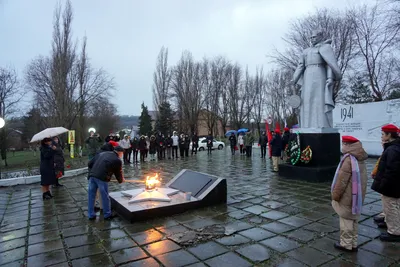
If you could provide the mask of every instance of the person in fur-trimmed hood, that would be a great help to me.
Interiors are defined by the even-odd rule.
[[[342,136],[342,147],[343,157],[337,168],[331,189],[332,201],[332,206],[340,218],[340,242],[334,244],[334,248],[344,251],[353,252],[357,252],[358,226],[358,220],[360,216],[363,202],[365,197],[368,179],[365,161],[368,157],[359,140],[351,136]]]

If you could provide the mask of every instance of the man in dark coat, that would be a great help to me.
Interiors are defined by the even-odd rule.
[[[188,157],[189,156],[190,140],[189,136],[187,133],[185,136],[185,147],[184,145],[185,153],[185,157]]]
[[[171,135],[168,135],[165,141],[166,148],[167,154],[167,158],[170,159],[172,158],[172,149],[173,141]]]
[[[236,137],[234,133],[231,133],[231,134],[229,138],[230,146],[232,155],[235,155],[235,150],[237,143]]]
[[[179,144],[180,156],[183,160],[185,153],[185,148],[186,144],[185,139],[185,135],[182,133],[179,137]]]
[[[268,141],[268,137],[267,137],[265,132],[262,132],[261,136],[260,136],[258,144],[261,148],[261,158],[265,158],[266,156],[267,147]]]
[[[145,160],[146,153],[147,147],[147,143],[144,135],[142,135],[139,140],[138,148],[140,152],[140,162],[144,162]]]
[[[159,160],[163,159],[163,152],[165,139],[160,131],[157,135],[156,139],[157,145],[157,155]]]
[[[198,143],[199,139],[196,133],[195,132],[193,136],[192,137],[192,141],[191,139],[192,143],[192,155],[195,154],[197,154],[198,147]]]
[[[88,200],[88,214],[89,220],[96,220],[96,214],[94,210],[96,195],[97,190],[99,190],[101,196],[103,209],[104,219],[109,220],[113,219],[116,216],[112,214],[110,201],[108,193],[108,183],[111,179],[111,176],[114,175],[119,183],[124,183],[124,178],[122,170],[122,163],[117,153],[125,151],[120,147],[116,147],[114,151],[107,151],[97,154],[88,164],[89,173]]]
[[[206,138],[207,146],[207,150],[209,155],[211,155],[213,146],[213,137],[211,133],[211,131]]]
[[[272,154],[273,166],[273,170],[274,172],[278,172],[279,168],[279,162],[281,157],[282,147],[282,139],[279,128],[278,130],[277,128],[272,134],[273,134],[273,137],[270,143],[270,144],[272,147]]]
[[[131,160],[135,163],[139,162],[138,161],[138,149],[139,141],[137,137],[135,136],[131,141],[131,146],[133,154],[133,160]]]
[[[98,134],[96,136],[93,130],[92,132],[91,130],[90,135],[85,141],[87,147],[88,153],[88,157],[90,161],[94,156],[95,156],[99,149],[102,143],[102,139],[101,138]]]
[[[382,126],[382,141],[384,144],[384,150],[380,158],[376,174],[371,188],[382,195],[382,200],[385,217],[382,222],[380,222],[382,228],[387,228],[387,233],[382,233],[380,237],[381,241],[396,242],[400,242],[400,145],[399,128],[392,124]]]

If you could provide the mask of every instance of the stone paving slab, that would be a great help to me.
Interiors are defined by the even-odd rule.
[[[400,266],[400,243],[382,243],[378,238],[382,230],[378,229],[371,218],[380,212],[382,207],[380,195],[368,188],[359,227],[359,252],[355,254],[342,252],[333,248],[333,243],[339,239],[339,220],[330,205],[330,183],[310,184],[302,181],[286,180],[271,171],[271,161],[262,160],[255,154],[252,160],[238,155],[232,158],[227,151],[216,151],[210,156],[203,152],[194,157],[172,161],[148,162],[135,166],[125,166],[125,177],[134,181],[143,181],[144,176],[158,172],[166,183],[183,168],[208,173],[226,178],[228,186],[228,204],[209,207],[172,216],[132,224],[119,217],[111,221],[104,221],[101,212],[95,221],[87,221],[87,176],[81,176],[63,179],[65,187],[53,190],[54,198],[49,201],[42,201],[40,186],[36,184],[0,188],[0,266],[66,266],[217,266]],[[110,182],[110,192],[139,188],[143,183],[121,183]],[[367,160],[368,171],[372,170],[375,160]]]

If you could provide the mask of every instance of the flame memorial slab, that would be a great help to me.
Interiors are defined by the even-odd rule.
[[[156,187],[154,181],[146,180],[146,187],[130,190],[110,193],[111,204],[113,209],[124,218],[132,222],[149,219],[157,217],[166,216],[184,212],[188,210],[217,204],[226,203],[227,199],[227,186],[226,179],[221,178],[207,174],[184,169],[163,187]]]

